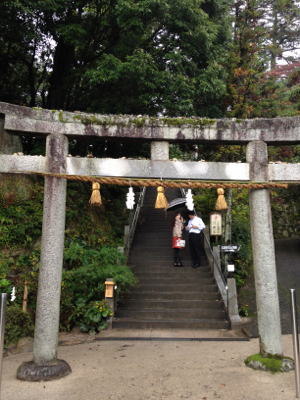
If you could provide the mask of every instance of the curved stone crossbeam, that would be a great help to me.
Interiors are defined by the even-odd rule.
[[[78,112],[73,113],[54,110],[33,109],[0,102],[0,117],[5,115],[5,131],[16,134],[33,134],[37,135],[62,134],[72,137],[84,136],[102,138],[106,140],[110,139],[158,141],[181,142],[227,144],[246,144],[251,141],[259,140],[271,144],[279,145],[300,143],[300,117],[243,120],[233,119],[220,119],[216,120],[196,118],[168,118],[164,117],[154,118],[138,116],[89,114]]]

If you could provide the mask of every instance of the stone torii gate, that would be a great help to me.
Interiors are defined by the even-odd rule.
[[[0,103],[0,145],[2,136],[14,141],[14,135],[46,136],[46,157],[10,155],[7,149],[0,147],[0,173],[11,173],[16,171],[73,175],[87,175],[97,177],[107,177],[204,180],[256,182],[297,182],[300,172],[300,164],[268,164],[267,145],[300,144],[300,117],[271,119],[246,120],[224,119],[220,120],[173,118],[160,118],[96,115],[35,109]],[[31,363],[23,364],[18,371],[18,378],[28,380],[53,379],[70,373],[70,368],[66,362],[56,359],[58,342],[59,310],[63,256],[65,221],[66,179],[45,175],[42,241],[33,358]],[[282,346],[274,246],[269,189],[262,188],[249,191],[249,196],[258,321],[261,354],[282,355]],[[106,140],[130,140],[151,142],[151,160],[102,159],[88,158],[68,158],[68,137],[82,139],[96,138]],[[198,162],[177,162],[169,161],[169,143],[180,143],[181,141],[197,144],[233,144],[246,145],[246,163]]]

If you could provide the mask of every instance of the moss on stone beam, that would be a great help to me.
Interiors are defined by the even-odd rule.
[[[59,121],[64,123],[68,122],[69,119],[68,118],[64,119],[63,116],[63,112],[64,111],[60,110],[59,115]]]
[[[214,125],[217,121],[213,119],[202,118],[204,119],[198,118],[162,118],[163,123],[170,126],[174,126],[191,125],[198,126],[202,128],[206,126]]]
[[[145,116],[140,116],[135,118],[124,116],[119,117],[117,116],[106,116],[100,119],[93,115],[82,115],[78,114],[78,115],[73,116],[73,122],[80,122],[85,125],[98,125],[106,127],[107,126],[116,126],[129,127],[136,126],[134,127],[155,126],[167,125],[172,126],[181,126],[188,125],[199,126],[200,129],[203,129],[204,127],[214,125],[216,122],[216,120],[203,118],[193,118],[195,119],[187,118],[169,118],[161,117],[157,118]],[[67,121],[62,119],[62,114],[59,114],[59,119],[62,123]]]
[[[265,358],[260,353],[249,356],[245,361],[246,366],[258,370],[268,371],[273,373],[284,372],[288,372],[294,369],[294,362],[292,358],[276,355],[268,354]]]

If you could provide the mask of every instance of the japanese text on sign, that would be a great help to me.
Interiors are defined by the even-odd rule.
[[[232,245],[221,245],[221,252],[233,252],[235,253],[239,251],[241,246],[240,245],[236,245],[230,244]]]
[[[210,235],[213,236],[221,236],[222,234],[222,218],[221,214],[215,213],[214,213],[210,215]]]

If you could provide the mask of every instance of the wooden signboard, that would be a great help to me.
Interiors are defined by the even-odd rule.
[[[112,281],[106,281],[105,283],[106,287],[105,292],[105,298],[110,298],[114,297],[114,282]]]
[[[222,218],[221,214],[217,213],[212,213],[214,214],[210,214],[210,235],[213,236],[221,236],[222,234]]]

